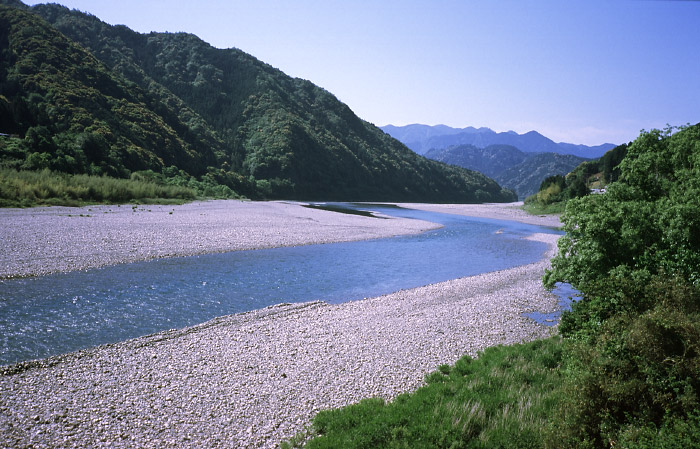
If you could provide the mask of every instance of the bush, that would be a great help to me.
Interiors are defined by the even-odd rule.
[[[568,318],[562,333],[587,336],[573,345],[568,365],[571,374],[567,382],[565,399],[558,413],[552,441],[566,441],[565,447],[577,447],[583,441],[596,447],[609,446],[623,438],[634,439],[637,430],[646,436],[651,429],[670,428],[676,426],[697,426],[697,414],[700,409],[700,288],[678,277],[657,276],[646,286],[636,287],[629,284],[621,290],[593,300],[572,315],[583,312],[589,319],[581,321],[583,325]],[[600,305],[608,303],[616,304],[607,313],[600,313]],[[590,323],[596,315],[600,323],[594,332],[591,328]]]

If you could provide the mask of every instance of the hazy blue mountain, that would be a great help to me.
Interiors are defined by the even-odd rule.
[[[479,128],[469,127],[461,129],[454,128],[444,125],[438,125],[432,126],[420,124],[412,124],[399,127],[392,125],[381,127],[382,130],[403,143],[417,153],[422,154],[426,153],[430,148],[429,143],[432,138],[440,136],[448,136],[463,133],[469,133],[490,132],[490,128]]]
[[[486,148],[481,148],[469,144],[465,145],[458,145],[440,149],[431,149],[424,155],[431,159],[466,168],[480,172],[492,178],[499,175],[506,169],[522,163],[528,158],[529,155],[510,145],[492,145]]]
[[[548,152],[562,154],[570,154],[586,158],[596,158],[600,157],[616,145],[608,143],[596,146],[590,146],[565,143],[557,143],[535,131],[519,134],[513,131],[498,133],[488,128],[477,128],[470,127],[461,129],[453,128],[443,125],[432,126],[415,124],[401,127],[389,125],[380,128],[419,154],[425,154],[428,150],[445,148],[456,145],[471,145],[482,148],[492,145],[511,145],[525,152]]]
[[[452,146],[446,148],[429,150],[424,156],[432,159],[480,172],[496,180],[503,186],[515,190],[520,200],[537,192],[542,181],[546,178],[557,174],[564,175],[572,171],[583,162],[589,160],[573,155],[564,155],[551,152],[539,153],[526,153],[511,145],[493,145],[483,148],[468,144]]]

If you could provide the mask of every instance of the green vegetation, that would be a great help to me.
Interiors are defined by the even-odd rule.
[[[123,26],[110,26],[95,17],[54,4],[23,8],[11,1],[14,7],[0,6],[0,133],[16,137],[0,137],[0,167],[22,170],[43,170],[127,179],[135,172],[149,171],[170,178],[174,173],[234,195],[256,198],[282,198],[308,200],[470,202],[513,201],[514,194],[483,175],[425,159],[359,117],[328,92],[307,81],[291,78],[237,49],[216,49],[192,35],[181,33],[136,33]]]
[[[626,155],[619,165],[619,180],[609,185],[605,194],[587,196],[569,201],[562,219],[566,233],[559,242],[559,251],[545,277],[546,285],[567,280],[583,293],[583,299],[562,317],[561,334],[572,343],[568,393],[559,412],[561,417],[558,435],[570,447],[582,446],[601,447],[623,442],[632,447],[683,447],[684,434],[695,435],[695,448],[698,444],[700,403],[700,124],[692,127],[645,132],[628,147]]]
[[[566,205],[566,201],[558,201],[550,204],[530,201],[531,202],[525,202],[522,209],[531,214],[534,215],[560,214],[564,212]]]
[[[0,207],[28,207],[42,205],[53,205],[74,206],[99,203],[116,204],[132,202],[145,203],[180,203],[195,199],[195,191],[186,187],[167,185],[141,180],[136,176],[129,180],[112,178],[104,176],[82,175],[70,175],[45,169],[41,171],[17,171],[10,169],[0,169]]]
[[[538,192],[526,198],[524,202],[526,210],[532,213],[556,213],[563,212],[569,199],[582,197],[589,194],[592,189],[602,189],[619,178],[620,170],[618,166],[626,154],[628,145],[624,144],[609,151],[599,159],[582,163],[565,176],[557,174],[544,178],[540,185]]]
[[[305,448],[368,448],[542,448],[547,435],[541,431],[547,427],[550,411],[555,404],[561,387],[562,342],[558,336],[547,339],[508,347],[503,346],[488,348],[475,360],[466,355],[453,366],[445,365],[426,377],[427,385],[410,394],[402,394],[389,404],[379,398],[368,399],[341,409],[320,412],[313,421],[312,439],[305,444]],[[287,444],[287,448],[300,443],[303,437]]]
[[[562,219],[566,233],[559,241],[559,250],[543,280],[550,287],[556,282],[569,282],[581,292],[583,298],[562,314],[558,337],[510,347],[489,348],[476,360],[465,358],[426,377],[429,385],[388,403],[372,398],[342,409],[318,413],[306,441],[303,435],[289,443],[311,448],[334,447],[380,448],[419,447],[441,448],[500,447],[591,448],[700,448],[700,124],[693,126],[646,132],[623,150],[625,154],[620,162],[600,171],[607,182],[606,193],[569,199]]]

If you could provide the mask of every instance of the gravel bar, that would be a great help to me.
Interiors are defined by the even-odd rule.
[[[435,284],[378,297],[335,305],[319,302],[280,305],[246,313],[218,318],[193,327],[170,331],[41,360],[0,367],[0,447],[40,447],[272,448],[304,429],[317,411],[346,405],[370,396],[388,399],[421,386],[425,375],[444,363],[453,363],[465,353],[473,356],[488,346],[526,341],[547,336],[552,330],[522,316],[525,311],[554,311],[558,300],[541,286],[541,276],[555,250],[557,235],[535,234],[527,238],[548,243],[548,249],[539,262],[514,268]],[[296,206],[294,214],[304,216],[306,209]],[[375,220],[387,227],[394,220]],[[304,231],[288,227],[286,233]]]
[[[433,223],[402,218],[380,219],[301,207],[300,203],[218,200],[171,206],[149,205],[94,206],[84,207],[43,207],[28,209],[0,208],[0,239],[2,246],[0,257],[0,279],[88,269],[109,265],[168,257],[187,256],[219,252],[382,238],[402,234],[413,234],[440,227]]]

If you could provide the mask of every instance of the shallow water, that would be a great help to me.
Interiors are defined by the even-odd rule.
[[[581,298],[580,292],[567,283],[557,283],[551,292],[558,297],[558,308],[552,312],[547,313],[539,312],[531,312],[523,314],[536,322],[548,326],[555,326],[560,320],[562,312],[571,310],[571,303],[577,301]]]
[[[522,239],[535,232],[558,232],[550,229],[525,224],[371,205],[370,209],[388,215],[416,218],[443,224],[443,228],[416,235],[365,241],[235,252],[132,263],[91,270],[0,282],[0,364],[39,358],[145,335],[172,328],[180,328],[200,323],[219,316],[253,310],[280,303],[319,300],[336,303],[370,297],[437,282],[517,266],[538,260],[546,249],[546,244]],[[367,209],[367,206],[334,205]]]

